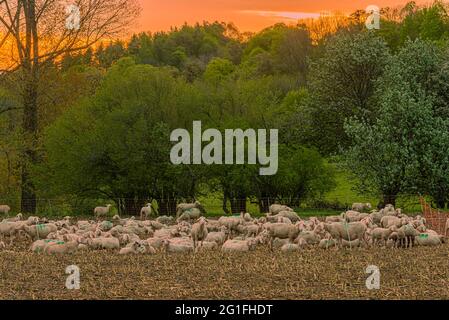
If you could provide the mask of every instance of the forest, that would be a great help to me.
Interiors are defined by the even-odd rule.
[[[18,59],[15,68],[3,67],[0,72],[0,204],[10,204],[15,212],[44,213],[54,209],[59,213],[87,214],[98,204],[114,203],[119,213],[136,215],[145,203],[154,202],[160,214],[175,214],[177,203],[210,198],[219,199],[224,212],[230,214],[248,210],[248,203],[256,204],[260,212],[266,212],[272,203],[282,203],[296,208],[317,205],[336,209],[345,208],[345,202],[329,203],[324,196],[336,188],[339,173],[346,172],[352,190],[378,200],[380,204],[394,204],[401,195],[426,195],[440,209],[449,205],[449,5],[439,0],[420,7],[413,2],[397,8],[382,8],[380,30],[368,30],[365,25],[367,15],[363,9],[346,16],[337,14],[298,21],[296,25],[276,24],[257,33],[241,32],[232,22],[208,22],[174,27],[168,32],[148,32],[108,39],[102,34],[81,46],[67,44],[64,49],[38,54],[35,33],[26,31],[25,45],[12,54],[11,31],[0,26],[0,61],[2,66]],[[279,167],[276,176],[259,176],[260,165],[173,165],[170,161],[170,133],[179,127],[191,131],[193,121],[201,121],[204,129],[279,129]],[[112,6],[114,10],[123,10],[120,25],[128,24],[137,12]],[[50,47],[41,36],[41,53]]]

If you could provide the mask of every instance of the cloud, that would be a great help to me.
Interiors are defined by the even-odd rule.
[[[296,11],[268,11],[248,10],[243,10],[238,12],[241,12],[239,13],[255,15],[263,17],[275,18],[279,18],[289,20],[296,20],[308,18],[316,18],[320,17],[321,13],[294,12]]]

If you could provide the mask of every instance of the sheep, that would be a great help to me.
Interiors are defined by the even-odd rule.
[[[140,213],[140,220],[142,220],[142,221],[147,219],[147,217],[152,216],[153,212],[152,204],[150,203],[149,203],[145,205],[147,206],[141,208]]]
[[[285,239],[289,239],[292,242],[297,238],[300,232],[298,225],[293,225],[278,223],[272,223],[267,226],[267,228],[270,238],[270,247],[272,250],[273,246],[273,242],[275,238]]]
[[[296,243],[298,243],[300,239],[304,240],[306,243],[310,245],[317,244],[320,242],[320,237],[313,231],[307,231],[299,233],[298,237],[293,241]]]
[[[281,223],[292,224],[292,222],[289,218],[282,216],[280,216],[278,217],[276,222]]]
[[[360,212],[367,211],[372,209],[372,207],[371,203],[353,203],[352,206],[352,210],[355,211]]]
[[[342,222],[342,217],[340,216],[327,216],[325,219],[326,224],[327,223],[336,222]]]
[[[269,207],[269,215],[275,215],[281,212],[282,211],[292,211],[294,210],[289,207],[284,205],[274,204]]]
[[[293,223],[295,223],[301,220],[301,219],[297,214],[296,212],[292,211],[282,211],[277,214],[277,215],[283,217],[288,218]]]
[[[49,254],[69,254],[75,252],[78,248],[78,242],[74,241],[73,241],[65,243],[66,242],[57,242],[53,245],[47,246],[44,249],[44,253]]]
[[[206,212],[204,208],[200,202],[196,201],[193,203],[182,203],[177,205],[176,210],[176,216],[177,220],[185,211],[188,211],[192,209],[198,209],[200,212],[200,214],[205,214]]]
[[[8,216],[11,209],[8,205],[0,205],[0,214],[6,214],[4,215]]]
[[[394,225],[388,228],[374,228],[371,232],[373,246],[375,243],[379,243],[379,241],[383,241],[385,246],[386,244],[386,243],[391,234],[397,230],[396,226]]]
[[[385,215],[387,216],[383,216],[381,220],[381,226],[384,228],[388,228],[394,225],[399,228],[403,225],[403,220],[395,216]]]
[[[194,251],[193,245],[188,243],[182,242],[173,242],[169,240],[165,239],[163,241],[163,248],[166,254],[167,253],[189,253]]]
[[[238,226],[244,223],[240,217],[223,217],[225,216],[218,218],[218,222],[220,226],[225,226],[230,232],[235,231],[237,231]]]
[[[30,226],[26,225],[27,224],[22,225],[22,230],[24,231],[30,236],[34,239],[45,239],[49,234],[57,231],[58,229],[56,225],[51,223],[47,223],[49,224],[39,224]]]
[[[415,240],[418,245],[423,246],[436,246],[442,244],[442,242],[440,236],[436,235],[424,234],[420,234],[419,236],[415,236]]]
[[[244,229],[245,234],[247,237],[256,236],[261,232],[262,226],[263,225],[256,224],[252,224],[244,227],[245,231]],[[291,222],[290,223],[291,225]]]
[[[217,250],[219,246],[216,242],[212,242],[204,241],[200,247],[197,249],[204,250]]]
[[[319,243],[319,248],[323,249],[327,249],[332,247],[336,247],[337,246],[337,242],[333,239],[321,239]]]
[[[300,247],[298,244],[294,244],[289,243],[285,244],[281,247],[281,251],[285,253],[293,252],[297,252],[300,251],[301,248]]]
[[[102,238],[88,239],[88,245],[93,249],[119,249],[120,247],[119,239],[115,238],[116,237],[108,238],[100,237]]]
[[[2,222],[16,222],[21,221],[23,217],[22,213],[20,213],[16,215],[17,216],[13,218],[3,219]]]
[[[356,222],[348,223],[344,222],[342,223],[325,223],[324,226],[326,231],[329,232],[332,237],[337,240],[342,244],[342,240],[352,241],[353,240],[358,239],[361,241],[366,241],[364,237],[365,233],[367,229],[366,225],[360,222]]]
[[[219,245],[222,245],[226,240],[227,236],[225,231],[222,231],[218,232],[209,232],[207,235],[207,236],[204,241],[209,242],[215,242]],[[224,230],[226,230],[226,229],[224,226]]]
[[[191,233],[191,237],[193,241],[193,246],[195,251],[197,242],[200,242],[200,246],[202,245],[203,241],[207,238],[208,232],[206,226],[206,221],[204,217],[201,217],[198,222],[193,225],[192,228]]]
[[[227,240],[223,245],[221,249],[222,252],[246,252],[254,250],[257,244],[257,240],[253,239],[249,239],[245,240]]]
[[[105,207],[96,207],[94,210],[94,214],[97,219],[108,214],[109,214],[110,209],[112,206],[113,205],[109,204]]]
[[[249,222],[253,220],[253,219],[250,214],[250,213],[241,212],[241,219],[247,222]]]
[[[179,222],[189,220],[195,220],[201,217],[202,213],[200,209],[196,208],[192,208],[185,211],[178,217],[176,221],[179,223]]]
[[[173,217],[169,216],[164,216],[166,215],[162,216],[161,216],[156,219],[157,222],[163,224],[167,225],[173,222]]]

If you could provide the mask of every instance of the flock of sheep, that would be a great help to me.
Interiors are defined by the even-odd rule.
[[[120,254],[154,254],[160,251],[168,253],[192,253],[202,250],[220,250],[224,252],[245,252],[253,250],[258,246],[267,246],[272,250],[280,250],[284,252],[292,252],[314,247],[328,249],[382,246],[387,248],[400,247],[407,248],[415,245],[426,246],[436,246],[446,242],[446,237],[449,230],[449,219],[446,225],[446,235],[441,235],[426,227],[426,221],[422,216],[411,217],[389,205],[379,211],[371,210],[371,204],[354,203],[352,209],[337,216],[328,216],[323,220],[313,217],[306,220],[302,219],[289,207],[276,204],[270,206],[269,213],[259,218],[254,218],[248,213],[242,213],[238,216],[223,216],[218,219],[207,219],[202,215],[206,212],[199,202],[189,204],[180,204],[177,208],[177,217],[162,216],[155,218],[151,218],[154,212],[150,203],[142,208],[139,220],[134,217],[123,219],[116,214],[111,221],[100,219],[109,213],[111,205],[94,208],[97,221],[76,221],[70,217],[55,221],[37,217],[30,217],[24,220],[21,213],[13,218],[5,218],[0,224],[0,250],[13,246],[20,241],[29,241],[31,251],[36,253],[57,254],[65,254],[80,250],[114,250]],[[9,206],[0,206],[0,213],[8,215],[10,211]]]

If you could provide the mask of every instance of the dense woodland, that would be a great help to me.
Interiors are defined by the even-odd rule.
[[[368,30],[365,25],[366,13],[358,11],[349,16],[328,16],[312,20],[300,20],[294,27],[278,23],[255,34],[242,33],[232,24],[217,22],[182,26],[167,32],[134,34],[129,40],[99,42],[83,50],[72,50],[41,65],[36,95],[38,110],[37,142],[34,146],[34,157],[25,159],[30,169],[27,182],[35,194],[32,200],[57,199],[66,205],[66,209],[84,213],[95,205],[113,201],[122,213],[135,214],[147,201],[155,201],[160,214],[173,213],[177,203],[211,195],[221,197],[225,213],[238,213],[245,209],[249,200],[257,202],[262,213],[276,200],[296,207],[311,199],[321,199],[336,186],[335,175],[337,170],[344,170],[352,174],[353,187],[362,193],[374,195],[385,203],[393,203],[400,194],[428,194],[440,208],[446,208],[449,198],[449,5],[439,2],[422,8],[411,2],[401,8],[383,8],[380,30]],[[201,120],[204,128],[279,129],[279,172],[273,176],[259,176],[258,165],[172,165],[170,161],[170,132],[178,128],[191,129],[193,120]],[[36,206],[24,207],[23,182],[24,150],[28,149],[23,129],[24,98],[20,93],[22,68],[0,74],[0,202],[19,206],[22,196],[22,209],[36,210]]]

